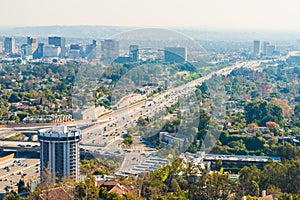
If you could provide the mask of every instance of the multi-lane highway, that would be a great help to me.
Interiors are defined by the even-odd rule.
[[[83,138],[81,144],[82,147],[96,153],[115,152],[123,153],[125,156],[121,169],[128,169],[128,165],[132,165],[132,163],[138,163],[138,161],[143,161],[143,157],[147,156],[152,149],[146,148],[142,142],[137,142],[139,136],[132,136],[135,141],[134,149],[129,152],[125,152],[122,146],[122,137],[125,135],[128,128],[136,126],[136,122],[140,116],[147,117],[152,117],[165,108],[177,102],[177,101],[180,96],[192,93],[196,86],[201,84],[215,75],[224,75],[228,74],[233,70],[241,67],[256,68],[261,63],[258,61],[248,61],[250,62],[237,63],[236,65],[227,67],[217,71],[178,87],[172,88],[162,93],[156,95],[149,100],[145,100],[129,106],[114,110],[110,113],[100,117],[97,121],[93,120],[83,120],[75,122],[76,123],[71,125],[89,125],[88,128],[83,129],[82,134]],[[18,127],[13,128],[18,130]],[[142,155],[144,156],[137,156]]]
[[[252,61],[244,63],[238,63],[233,66],[227,67],[185,84],[180,86],[156,95],[150,99],[152,101],[146,100],[122,109],[112,111],[112,113],[102,117],[98,120],[108,119],[109,121],[100,125],[95,125],[83,131],[83,145],[94,151],[107,152],[107,151],[124,153],[124,162],[122,163],[120,171],[124,169],[128,171],[130,167],[144,161],[144,157],[151,153],[151,148],[145,151],[145,145],[141,142],[134,145],[132,151],[123,151],[121,143],[122,137],[126,132],[127,129],[136,125],[137,119],[141,116],[150,118],[162,110],[166,107],[176,103],[180,96],[189,94],[195,90],[195,86],[199,85],[213,76],[225,75],[230,73],[234,69],[242,67],[255,68],[260,65],[259,61]],[[104,147],[98,149],[94,146],[100,146],[104,144]],[[133,136],[135,141],[139,136]]]
[[[126,107],[121,108],[103,116],[96,120],[83,120],[72,123],[64,124],[66,125],[87,126],[82,131],[83,138],[81,143],[81,147],[95,153],[95,155],[109,153],[122,154],[124,158],[118,171],[120,173],[127,172],[132,173],[136,173],[152,171],[167,163],[167,161],[151,157],[148,156],[157,150],[146,146],[138,133],[132,135],[133,143],[131,149],[125,149],[122,143],[124,136],[129,128],[136,126],[137,119],[141,116],[151,118],[167,107],[177,102],[180,96],[191,94],[196,86],[211,78],[214,75],[224,75],[228,74],[233,70],[242,67],[255,68],[260,65],[259,61],[250,61],[245,63],[238,63],[233,66],[227,67],[185,84],[178,87],[172,88],[162,93],[156,95],[151,98]],[[22,175],[25,178],[31,179],[39,176],[39,159],[27,158],[21,158],[9,163],[0,164],[0,190],[15,188]],[[5,141],[0,141],[0,148],[13,148],[24,151],[31,149],[38,150],[39,143],[35,142]],[[37,129],[51,126],[51,124],[41,125],[39,124],[35,126],[24,127],[24,126],[1,129],[1,137],[4,134],[10,134],[16,132],[21,132],[25,130],[37,130]]]

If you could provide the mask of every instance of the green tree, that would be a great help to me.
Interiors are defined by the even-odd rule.
[[[18,193],[22,193],[23,192],[25,188],[25,184],[24,180],[20,179],[19,183],[18,184]]]
[[[6,195],[5,196],[3,199],[4,200],[21,200],[22,198],[21,199],[20,195],[13,191],[10,192]]]
[[[130,134],[126,134],[128,135],[124,138],[123,143],[126,145],[124,146],[129,146],[133,144],[132,136]]]
[[[181,189],[177,181],[175,181],[177,180],[173,178],[171,181],[171,186],[170,184],[171,189],[174,193],[179,194],[181,191]]]
[[[84,198],[91,199],[97,199],[99,196],[99,189],[95,184],[95,177],[89,175],[85,178],[84,182],[77,183],[75,186],[75,194],[76,198],[81,199],[86,199]]]
[[[294,109],[294,115],[296,118],[300,118],[300,105],[296,105]]]
[[[20,99],[16,93],[12,93],[9,98],[8,101],[10,103],[16,103],[20,101]]]
[[[247,123],[248,124],[252,123],[256,123],[260,126],[265,126],[266,122],[271,121],[278,123],[280,123],[283,119],[283,113],[282,108],[276,105],[266,102],[268,101],[261,100],[257,100],[250,103],[246,104],[244,108],[245,110],[245,116]]]
[[[240,170],[239,175],[239,181],[238,181],[241,195],[248,195],[255,196],[259,195],[260,188],[259,187],[259,186],[261,175],[262,174],[260,170],[254,165],[250,167],[245,167]]]

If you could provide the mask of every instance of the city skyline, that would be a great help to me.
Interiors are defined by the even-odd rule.
[[[6,19],[0,22],[0,27],[31,26],[66,25],[101,25],[124,26],[135,26],[160,27],[164,26],[171,27],[175,26],[188,27],[219,28],[237,29],[288,30],[300,30],[300,27],[295,26],[295,21],[300,17],[300,13],[296,10],[300,5],[296,0],[290,0],[283,2],[278,0],[274,1],[269,0],[261,1],[256,0],[252,1],[243,2],[236,0],[221,1],[215,0],[211,1],[203,0],[199,1],[193,0],[184,1],[175,0],[171,1],[169,0],[161,2],[157,0],[147,1],[141,4],[140,1],[134,0],[127,1],[115,0],[104,2],[102,1],[88,0],[83,3],[78,0],[70,1],[44,0],[42,4],[36,0],[30,0],[25,2],[14,0],[11,1],[3,0],[2,4],[5,9],[1,12]]]
[[[108,1],[100,0],[71,1],[63,0],[1,0],[2,18],[0,25],[0,200],[23,199],[60,200],[83,199],[178,199],[187,200],[210,199],[257,199],[261,200],[300,199],[300,27],[296,21],[300,16],[300,1],[258,0],[185,0],[112,0]]]

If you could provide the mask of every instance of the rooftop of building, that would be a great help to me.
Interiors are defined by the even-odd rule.
[[[256,162],[268,162],[269,159],[271,159],[275,162],[281,162],[281,161],[280,157],[268,156],[257,156],[239,155],[231,155],[213,154],[206,154],[204,159],[207,160],[220,160],[235,161],[239,161]]]
[[[76,132],[80,132],[80,129],[74,128],[76,127],[60,126],[53,126],[53,127],[42,129],[41,128],[38,132],[42,134],[68,134]]]
[[[260,197],[259,196],[258,200],[273,200],[274,199],[272,195],[266,195],[268,196]]]
[[[72,199],[70,195],[68,194],[64,188],[58,187],[60,188],[55,188],[41,192],[43,193],[39,195],[41,196],[39,196],[41,200],[59,200],[57,199],[62,200],[70,200]]]

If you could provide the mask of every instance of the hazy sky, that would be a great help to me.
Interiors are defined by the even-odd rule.
[[[228,28],[269,29],[279,29],[300,30],[300,0],[0,0],[1,14],[0,26],[25,26],[48,25],[110,25],[133,26],[177,26],[200,27]]]

